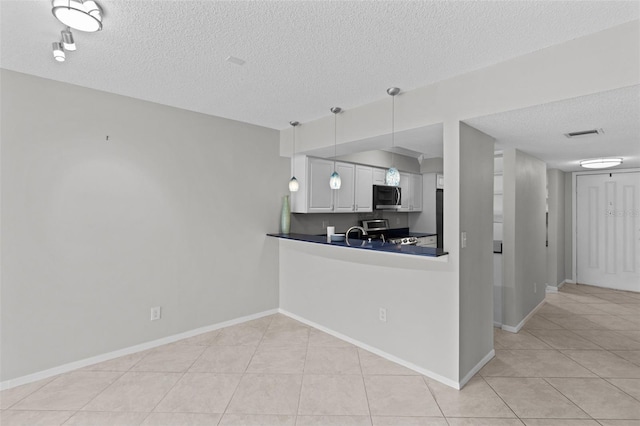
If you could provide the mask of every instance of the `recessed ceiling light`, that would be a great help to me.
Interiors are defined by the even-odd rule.
[[[596,169],[600,169],[614,167],[619,165],[623,162],[622,158],[597,158],[599,159],[582,160],[580,163],[581,167],[585,168]]]
[[[242,59],[232,56],[228,56],[225,61],[241,66],[245,64],[245,61]]]

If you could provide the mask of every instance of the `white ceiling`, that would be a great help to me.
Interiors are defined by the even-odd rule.
[[[466,123],[491,136],[496,138],[496,149],[517,148],[546,162],[548,168],[555,168],[565,171],[585,170],[579,166],[578,160],[607,156],[622,157],[624,162],[619,168],[640,167],[640,85],[625,88],[502,113],[465,120]],[[605,134],[582,136],[570,139],[564,136],[565,133],[602,128]]]
[[[62,25],[52,16],[49,0],[0,0],[0,67],[127,96],[278,129],[287,128],[290,120],[305,122],[329,115],[328,107],[337,105],[346,110],[386,97],[385,88],[396,85],[406,91],[639,18],[640,1],[191,1],[98,1],[104,9],[104,30],[97,33],[74,32],[79,51],[69,53],[66,63],[56,63],[51,56],[51,42],[58,40]],[[605,155],[619,155],[625,158],[624,167],[640,167],[640,104],[638,87],[634,87],[473,119],[466,122],[498,139],[497,148],[515,147],[548,162],[548,167],[568,171],[579,170],[577,160]],[[398,132],[395,153],[428,158],[442,156],[442,125]],[[389,134],[338,146],[338,155],[375,149],[389,150]],[[562,133],[602,127],[606,135],[568,140]],[[246,60],[243,67],[224,61],[230,55]],[[309,154],[330,157],[334,153],[321,150]]]
[[[49,0],[1,0],[0,4],[1,42],[0,67],[12,70],[199,112],[243,121],[277,129],[287,128],[290,120],[305,122],[329,115],[328,107],[337,105],[347,109],[386,97],[385,88],[394,86],[409,90],[639,18],[639,4],[635,1],[355,1],[97,1],[104,7],[104,30],[98,33],[75,33],[79,51],[69,53],[66,63],[56,63],[51,56],[51,43],[58,39],[62,25],[52,16]],[[243,59],[247,64],[240,66],[224,61],[230,55]]]

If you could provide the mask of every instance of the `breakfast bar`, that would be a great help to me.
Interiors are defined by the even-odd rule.
[[[350,246],[343,242],[327,242],[326,235],[286,234],[268,234],[278,240],[279,259],[280,309],[286,315],[338,337],[455,388],[459,388],[460,380],[457,360],[459,315],[457,269],[448,254],[437,248],[409,246],[364,240],[350,239]]]

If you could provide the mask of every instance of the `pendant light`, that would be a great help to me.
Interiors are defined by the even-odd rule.
[[[385,181],[386,185],[393,186],[398,186],[400,182],[400,176],[399,171],[395,168],[394,163],[394,151],[393,151],[395,144],[395,102],[395,97],[400,91],[400,89],[396,87],[392,87],[387,89],[387,93],[392,97],[392,129],[391,136],[392,142],[391,161],[391,165],[387,171],[386,170]]]
[[[337,114],[342,111],[340,107],[332,107],[331,111],[334,115],[334,170],[330,177],[329,185],[331,189],[340,189],[341,185],[341,179],[339,175],[336,170],[336,162],[335,160],[336,156],[337,134]]]
[[[292,121],[289,123],[293,128],[293,143],[292,166],[292,177],[289,182],[289,188],[290,192],[297,192],[299,189],[299,183],[295,176],[295,141],[296,137],[295,132],[296,132],[295,128],[300,124],[296,121]]]

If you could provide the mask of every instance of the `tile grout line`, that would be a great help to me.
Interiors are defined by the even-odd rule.
[[[442,415],[443,418],[445,418],[446,423],[449,424],[449,422],[442,409],[438,401],[434,391],[432,390],[427,381],[427,380],[426,376],[421,376],[423,381],[431,395],[439,410]],[[479,374],[480,373],[476,374],[479,375]]]
[[[221,423],[224,417],[227,413],[227,411],[237,391],[240,386],[250,364],[265,336],[274,319],[275,315],[270,315],[271,319],[265,328],[259,341],[255,348],[253,353],[245,368],[243,373],[240,373],[240,379],[229,399],[218,422],[218,426]]]
[[[368,394],[367,389],[364,373],[362,368],[362,364],[360,354],[360,348],[356,347],[355,348],[356,353],[358,360],[358,362],[360,370],[363,386],[365,392],[365,396],[369,413],[369,419],[372,425],[373,425],[373,418],[371,410],[369,398]]]
[[[309,351],[310,343],[310,339],[311,329],[307,329],[308,336],[305,355],[305,359],[304,359],[300,386],[298,396],[298,400],[296,408],[294,425],[298,423],[298,417],[300,414],[300,406],[302,393],[302,389],[304,384],[304,377],[306,368],[306,364]]]
[[[522,423],[524,423],[518,415],[514,410],[501,396],[491,385],[484,377],[480,376],[484,383],[486,383],[489,387],[494,393],[509,409],[517,419],[521,420]]]

